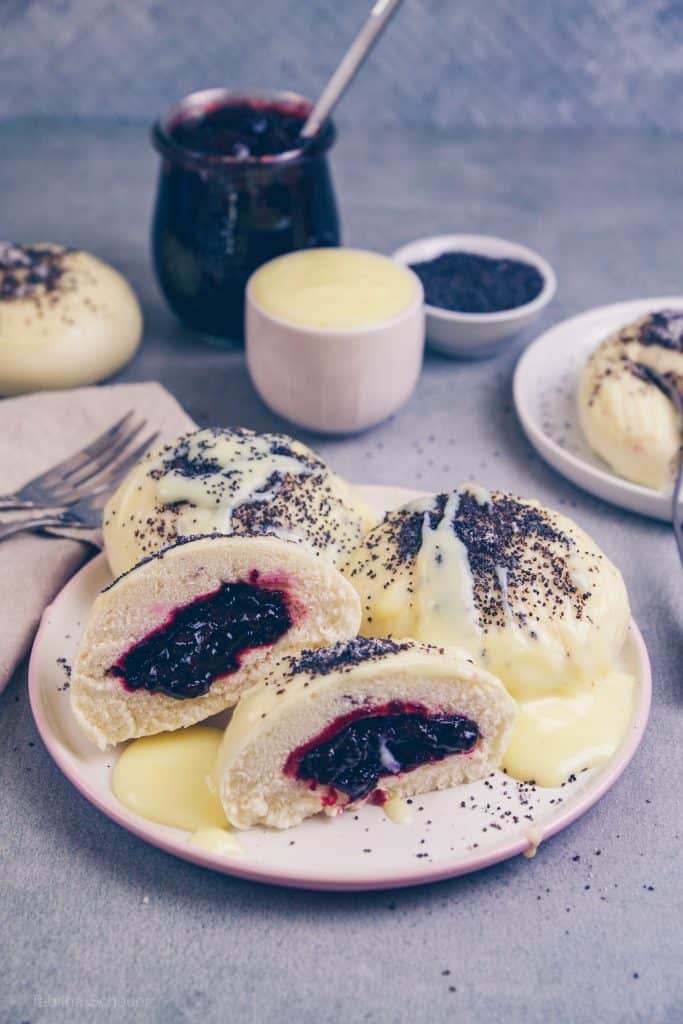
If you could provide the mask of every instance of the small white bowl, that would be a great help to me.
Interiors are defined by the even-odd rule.
[[[416,290],[415,299],[399,316],[365,327],[340,329],[308,327],[288,322],[265,311],[255,299],[249,283],[246,292],[246,354],[248,370],[257,392],[271,409],[299,426],[322,434],[351,434],[374,426],[395,412],[407,401],[416,386],[422,366],[425,338],[424,292],[418,277],[414,275]]]
[[[467,252],[490,257],[516,259],[529,263],[538,269],[544,280],[542,291],[533,301],[509,310],[489,313],[468,313],[453,311],[425,304],[427,341],[430,347],[448,355],[470,358],[480,358],[492,355],[507,341],[529,326],[554,296],[558,284],[553,268],[543,257],[525,246],[493,236],[460,234],[451,234],[424,238],[408,243],[394,252],[392,258],[406,266],[431,260],[446,252]]]

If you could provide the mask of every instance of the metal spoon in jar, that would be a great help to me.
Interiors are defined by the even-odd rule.
[[[643,376],[660,389],[670,400],[674,406],[680,422],[681,430],[681,435],[683,438],[683,389],[680,379],[676,379],[673,375],[660,373],[649,366],[638,364]],[[683,445],[682,443],[680,454],[678,470],[672,493],[672,518],[674,533],[682,565],[683,565],[683,512],[681,508],[681,499],[683,495]]]
[[[301,131],[301,137],[306,140],[313,139],[349,85],[383,31],[401,4],[403,0],[377,0],[373,7],[367,20],[347,51],[309,115]]]

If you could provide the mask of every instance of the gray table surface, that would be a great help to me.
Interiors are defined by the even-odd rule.
[[[347,440],[311,440],[340,472],[358,481],[444,489],[466,478],[538,498],[573,515],[621,567],[653,660],[655,695],[649,730],[629,770],[602,801],[573,826],[543,845],[533,862],[521,857],[469,877],[409,890],[351,895],[296,892],[233,880],[176,860],[121,830],[88,804],[60,774],[41,745],[30,715],[23,669],[0,699],[1,912],[3,918],[0,1011],[6,1021],[262,1021],[275,1014],[302,1022],[451,1020],[496,1022],[672,1022],[683,1017],[681,859],[681,713],[683,589],[672,536],[667,527],[615,509],[577,490],[546,466],[525,442],[511,404],[511,372],[526,337],[492,362],[465,363],[428,356],[417,392],[401,414],[367,434]],[[430,138],[415,134],[354,132],[339,141],[334,162],[347,242],[386,251],[418,235],[455,230],[490,232],[526,242],[550,257],[561,286],[544,324],[594,305],[638,296],[681,293],[681,173],[683,138],[577,136]],[[160,379],[199,422],[269,429],[284,427],[258,400],[249,384],[241,352],[205,348],[175,322],[161,300],[150,271],[147,237],[156,168],[144,125],[17,122],[0,126],[1,234],[17,240],[56,240],[91,249],[120,268],[136,286],[147,317],[143,349],[121,379]]]

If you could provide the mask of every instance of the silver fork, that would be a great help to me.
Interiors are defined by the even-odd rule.
[[[27,517],[0,524],[0,542],[23,531],[33,531],[47,527],[77,529],[97,529],[102,523],[102,512],[105,502],[105,497],[101,494],[101,500],[86,498],[80,500],[63,509],[50,512],[41,512],[35,516]]]
[[[678,415],[681,428],[681,435],[683,439],[683,395],[676,380],[643,364],[639,364],[647,377],[671,400]],[[680,452],[678,471],[673,487],[672,500],[672,519],[674,534],[678,549],[680,559],[683,566],[683,514],[681,510],[681,499],[683,495],[683,441]]]
[[[94,529],[101,525],[102,510],[110,493],[122,478],[159,436],[158,431],[150,435],[138,446],[126,454],[126,447],[130,438],[137,435],[146,422],[145,420],[130,434],[125,446],[119,440],[114,447],[114,454],[109,453],[105,461],[99,461],[96,469],[89,467],[86,476],[79,476],[80,485],[89,479],[97,484],[92,490],[80,488],[76,499],[72,491],[69,505],[49,509],[37,507],[28,508],[34,513],[0,524],[0,541],[25,531],[32,531],[44,528]]]
[[[112,486],[112,473],[117,471],[119,477],[129,468],[158,435],[149,438],[124,461],[117,461],[146,425],[147,421],[143,420],[135,425],[130,423],[134,411],[129,411],[126,415],[83,448],[27,483],[14,494],[0,495],[0,511],[58,508],[70,505],[82,498],[99,494]]]

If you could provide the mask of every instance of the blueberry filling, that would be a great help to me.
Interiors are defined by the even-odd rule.
[[[244,582],[222,584],[215,592],[201,596],[186,606],[175,609],[166,622],[132,647],[109,670],[120,679],[128,690],[145,690],[151,693],[161,693],[177,699],[193,698],[206,694],[215,678],[235,672],[240,667],[240,657],[250,649],[272,645],[286,633],[292,623],[284,592],[265,588]]]
[[[466,754],[472,751],[480,735],[475,723],[463,716],[443,713],[432,714],[424,705],[392,701],[386,705],[372,708],[365,707],[340,717],[317,737],[293,752],[285,764],[285,774],[318,784],[328,785],[343,793],[352,801],[364,798],[374,790],[380,778],[410,771],[425,764],[437,762],[452,754]]]
[[[172,130],[174,139],[181,145],[195,152],[210,155],[223,155],[235,158],[245,158],[276,154],[301,146],[300,132],[305,120],[305,113],[295,109],[291,112],[274,104],[251,102],[244,102],[224,105],[204,111],[195,117],[187,116],[177,121]]]

